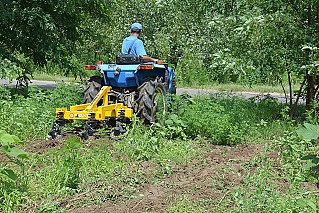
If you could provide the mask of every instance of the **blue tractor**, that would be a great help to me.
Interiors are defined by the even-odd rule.
[[[125,131],[122,124],[130,122],[134,113],[146,125],[150,125],[155,122],[163,119],[167,109],[167,94],[176,94],[176,76],[174,70],[166,63],[158,62],[160,63],[149,62],[143,63],[138,56],[126,55],[119,55],[115,64],[104,64],[100,61],[95,65],[86,65],[85,70],[99,70],[102,76],[93,76],[88,80],[83,92],[84,98],[82,105],[71,106],[69,111],[67,108],[56,108],[56,121],[49,133],[50,138],[55,138],[60,135],[62,126],[75,120],[85,120],[86,124],[84,130],[81,134],[85,139],[94,133],[97,128],[108,126],[113,129],[113,134],[117,135]]]

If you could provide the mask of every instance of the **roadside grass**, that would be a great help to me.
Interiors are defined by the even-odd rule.
[[[204,84],[189,85],[181,83],[177,85],[179,86],[177,87],[184,88],[189,88],[204,89],[208,89],[226,92],[242,92],[263,93],[278,93],[282,94],[284,93],[283,89],[281,85],[264,85],[266,84],[261,85],[255,84],[251,85],[247,85],[238,83],[224,83],[218,84],[220,83],[213,82],[210,84]],[[292,90],[294,91],[298,91],[301,85],[297,84],[293,84],[292,86]],[[286,93],[289,95],[289,85],[283,85]]]
[[[35,72],[37,73],[33,73],[32,80],[30,81],[35,80],[52,81],[61,83],[64,82],[73,82],[73,83],[81,81],[79,79],[75,79],[74,77],[63,76],[59,75],[50,74],[42,72]]]

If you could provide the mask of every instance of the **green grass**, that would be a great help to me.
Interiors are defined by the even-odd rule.
[[[207,85],[203,85],[197,86],[199,85],[194,85],[188,86],[190,85],[185,85],[182,83],[178,84],[178,87],[185,88],[207,89],[208,89],[227,92],[245,92],[266,93],[284,93],[284,92],[281,85],[250,85],[252,86],[235,83],[224,83],[220,84],[212,82],[211,84]],[[293,84],[292,88],[293,92],[299,90],[300,86],[299,84]],[[285,91],[289,96],[289,86],[284,84]]]
[[[184,196],[180,197],[176,203],[171,207],[168,210],[169,213],[200,213],[209,212],[203,208],[203,206],[202,208],[198,202],[191,201],[185,194]]]

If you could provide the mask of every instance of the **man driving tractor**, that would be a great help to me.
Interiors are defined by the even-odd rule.
[[[125,55],[127,54],[131,54],[141,56],[142,61],[145,62],[153,62],[157,63],[161,60],[153,58],[147,56],[144,45],[142,40],[139,39],[140,36],[142,32],[142,25],[139,23],[133,23],[131,26],[130,32],[131,34],[129,37],[125,38],[122,45],[122,49],[121,53]]]

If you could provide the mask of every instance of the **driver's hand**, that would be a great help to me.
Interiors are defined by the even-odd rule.
[[[158,59],[156,59],[155,63],[159,64],[163,64],[163,61]]]

